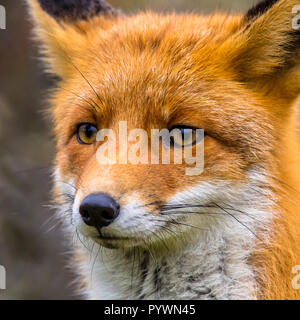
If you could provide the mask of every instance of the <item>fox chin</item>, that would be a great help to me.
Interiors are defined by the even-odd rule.
[[[229,15],[221,13],[210,15],[141,13],[129,16],[102,0],[27,0],[47,71],[60,79],[51,95],[51,113],[56,141],[53,198],[67,237],[73,252],[72,268],[76,268],[82,293],[90,299],[300,299],[300,290],[295,290],[293,268],[300,263],[300,164],[297,104],[300,91],[300,28],[296,27],[298,0],[266,0],[260,2],[245,14]],[[195,162],[199,170],[198,174],[186,174]],[[120,126],[126,120],[126,133],[119,134]],[[151,143],[155,133],[158,137],[156,148]]]

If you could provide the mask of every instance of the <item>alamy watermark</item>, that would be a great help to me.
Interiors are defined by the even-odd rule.
[[[296,274],[295,275],[292,280],[292,285],[293,289],[298,290],[300,289],[300,265],[297,265],[292,268],[292,274]]]
[[[103,129],[98,131],[96,139],[99,142],[103,142],[97,150],[96,157],[99,164],[104,165],[125,164],[129,163],[134,165],[143,164],[149,164],[153,165],[162,164],[186,164],[186,175],[200,175],[204,169],[204,129],[198,129],[186,128],[182,129],[176,128],[170,131],[167,129],[152,129],[150,138],[146,130],[140,129],[133,129],[128,132],[127,121],[119,121],[118,135],[113,129]]]
[[[292,22],[292,28],[295,30],[300,30],[300,5],[297,5],[292,8],[292,14],[297,14],[295,15],[297,16],[293,17]]]
[[[5,290],[6,288],[6,270],[4,266],[0,265],[0,290]]]
[[[4,6],[0,5],[0,29],[5,30],[6,28],[6,10]]]

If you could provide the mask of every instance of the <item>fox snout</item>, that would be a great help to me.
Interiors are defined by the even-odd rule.
[[[84,198],[80,206],[79,211],[83,221],[86,225],[95,227],[100,233],[101,228],[109,226],[118,216],[120,212],[120,206],[111,196],[104,194],[91,194]]]

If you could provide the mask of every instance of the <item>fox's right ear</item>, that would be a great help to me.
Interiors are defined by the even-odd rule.
[[[228,40],[225,44],[229,53],[227,56],[234,71],[236,79],[262,92],[266,95],[279,97],[292,101],[300,95],[300,4],[299,0],[263,0],[247,12],[244,18],[241,26],[241,30]]]
[[[80,55],[77,48],[82,48],[86,41],[86,34],[92,29],[100,26],[104,29],[109,27],[118,17],[122,15],[120,11],[115,9],[103,0],[27,0],[32,18],[35,24],[35,34],[37,39],[41,42],[44,56],[50,72],[62,77],[66,77],[73,67],[70,61]]]

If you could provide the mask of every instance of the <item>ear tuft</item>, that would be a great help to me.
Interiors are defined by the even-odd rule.
[[[263,0],[261,1],[250,9],[248,11],[245,17],[248,20],[252,20],[256,19],[268,11],[275,3],[279,1],[280,0]]]
[[[300,29],[294,26],[295,19],[300,19],[295,10],[299,4],[298,0],[268,0],[259,3],[256,7],[250,9],[246,16],[239,31],[224,44],[235,49],[229,62],[233,68],[236,79],[244,83],[269,93],[273,90],[278,96],[279,92],[292,100],[300,94]]]
[[[118,13],[118,10],[116,10],[110,5],[103,0],[37,0],[40,4],[42,9],[51,16],[57,20],[70,21],[72,22],[78,20],[86,20],[94,16],[102,14],[107,14],[114,15]]]
[[[86,46],[88,33],[96,28],[100,33],[117,21],[120,16],[124,17],[120,11],[116,10],[103,0],[27,0],[29,8],[29,12],[35,25],[34,32],[36,38],[41,44],[40,48],[43,54],[43,59],[46,63],[48,71],[62,78],[66,78],[75,71],[73,64],[78,60],[82,59]],[[102,25],[106,26],[102,31]]]

